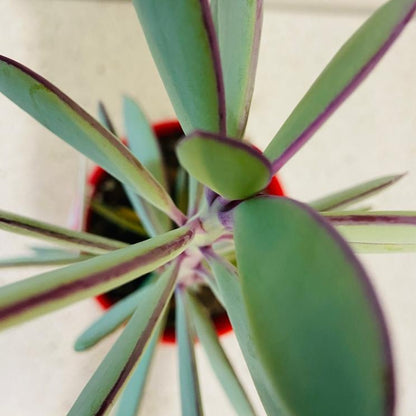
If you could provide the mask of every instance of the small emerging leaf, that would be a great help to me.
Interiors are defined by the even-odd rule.
[[[233,200],[246,198],[265,188],[269,182],[271,177],[270,165],[260,152],[245,144],[228,138],[197,131],[181,141],[176,149],[180,163],[189,173],[211,189],[228,199]]]

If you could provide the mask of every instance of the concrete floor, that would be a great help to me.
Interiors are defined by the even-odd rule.
[[[121,128],[121,94],[126,93],[137,98],[152,121],[171,118],[174,114],[155,69],[131,5],[126,2],[102,1],[0,0],[0,53],[19,60],[48,78],[93,114],[99,98],[106,103],[117,125]],[[416,52],[416,25],[413,21],[390,53],[367,81],[284,169],[281,176],[289,195],[306,201],[342,187],[385,174],[404,172],[409,173],[397,186],[371,201],[376,208],[416,210]],[[264,148],[297,102],[334,53],[363,20],[370,9],[383,2],[376,0],[343,2],[339,0],[307,2],[270,0],[266,6],[257,82],[247,133],[258,146]],[[88,353],[78,354],[72,351],[72,343],[77,334],[101,312],[93,301],[84,301],[63,310],[0,334],[1,369],[0,384],[0,414],[13,416],[64,415],[115,339],[116,334]],[[0,96],[0,207],[57,224],[67,225],[77,183],[75,171],[81,163],[77,153],[34,122],[18,108]],[[416,303],[413,295],[416,290],[416,255],[395,254],[363,256],[384,307],[392,334],[398,373],[398,416],[413,416],[416,412]],[[176,352],[174,347],[161,347],[151,374],[141,414],[154,416],[179,415]],[[197,349],[206,415],[228,416],[232,412],[202,353]],[[34,242],[0,231],[1,257],[20,253]],[[234,336],[223,338],[225,346],[253,394]],[[0,285],[37,273],[35,269],[14,271],[1,270]]]

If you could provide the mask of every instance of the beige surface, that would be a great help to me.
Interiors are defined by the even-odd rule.
[[[50,79],[88,110],[94,113],[97,100],[104,99],[120,129],[121,94],[126,93],[138,98],[152,121],[173,116],[173,112],[157,76],[131,5],[126,3],[76,1],[0,0],[0,52],[21,61]],[[373,76],[337,113],[333,118],[284,169],[282,177],[290,195],[306,200],[343,186],[383,174],[408,171],[409,175],[395,188],[374,200],[375,207],[416,209],[416,54],[414,48],[416,40],[416,26],[414,21],[390,54],[377,69]],[[73,338],[100,312],[93,302],[85,301],[59,312],[0,334],[1,369],[0,382],[0,414],[13,416],[64,415],[115,337],[86,354],[76,354],[71,349]],[[263,148],[334,52],[363,19],[363,12],[342,14],[316,9],[303,13],[277,7],[278,0],[267,2],[263,39],[252,115],[248,127],[248,135]],[[75,168],[80,164],[76,153],[41,127],[4,98],[0,96],[0,207],[60,224],[66,224],[76,182]],[[364,258],[386,310],[392,332],[398,369],[399,393],[398,416],[416,415],[416,342],[415,331],[416,255],[396,255],[387,256],[368,256]],[[178,415],[176,349],[164,346],[160,351],[153,369],[142,414],[155,416]],[[200,362],[204,402],[208,415],[226,416],[232,414],[202,355]],[[15,254],[27,247],[28,241],[0,231],[1,255]],[[35,273],[35,269],[16,272],[0,271],[0,284]],[[234,338],[229,336],[224,341],[239,369],[244,372]],[[339,6],[372,6],[381,3],[377,0],[343,2]],[[337,1],[319,3],[333,7]]]

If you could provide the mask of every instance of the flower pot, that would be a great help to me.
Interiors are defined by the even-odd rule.
[[[120,182],[111,176],[100,167],[94,167],[88,179],[88,183],[91,188],[90,199],[86,214],[86,231],[122,241],[131,244],[149,238],[145,235],[140,235],[130,230],[120,228],[106,219],[91,206],[91,201],[96,200],[108,207],[126,207],[132,211],[130,203]],[[153,130],[159,141],[167,170],[168,182],[172,192],[179,166],[174,149],[177,140],[184,135],[180,125],[177,121],[166,121],[153,125]],[[210,312],[214,325],[219,336],[232,331],[231,324],[225,311],[208,287],[204,287],[200,292],[201,299]],[[97,301],[104,310],[109,308],[115,303],[141,286],[145,281],[147,276],[142,277],[108,292],[96,297]],[[176,339],[175,334],[174,318],[175,309],[171,303],[165,329],[161,340],[166,343],[174,343]],[[273,177],[265,192],[273,195],[284,195],[283,189],[277,177]]]

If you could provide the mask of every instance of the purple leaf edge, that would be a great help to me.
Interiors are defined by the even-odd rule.
[[[416,0],[406,15],[395,27],[383,45],[379,49],[353,78],[328,105],[326,108],[301,134],[282,154],[282,155],[272,162],[273,173],[275,173],[283,167],[313,135],[329,118],[338,108],[366,78],[380,61],[385,54],[402,32],[407,24],[411,19],[416,10]]]
[[[216,87],[218,99],[219,130],[221,134],[226,134],[226,112],[225,89],[219,46],[210,7],[208,0],[199,0],[204,26],[206,31],[212,59],[216,80]]]
[[[385,411],[384,416],[394,416],[394,411],[396,398],[395,389],[395,378],[393,357],[388,328],[381,306],[369,277],[361,263],[359,261],[349,245],[335,229],[327,219],[306,205],[298,201],[285,197],[266,195],[260,195],[253,198],[258,199],[262,198],[273,199],[281,199],[288,200],[304,211],[319,225],[327,232],[342,251],[347,261],[355,269],[358,279],[361,283],[365,294],[371,306],[376,317],[380,332],[385,365],[384,373],[385,399]]]

